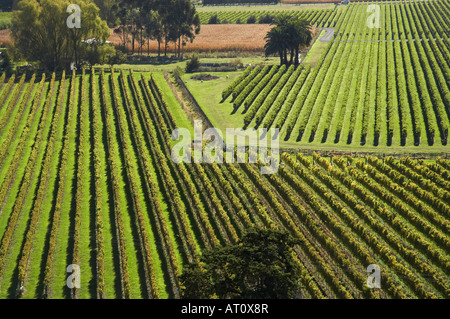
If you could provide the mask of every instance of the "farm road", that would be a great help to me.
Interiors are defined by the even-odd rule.
[[[325,35],[321,38],[320,37],[319,41],[324,42],[329,42],[333,36],[334,34],[335,29],[333,28],[323,28],[325,29],[321,29],[327,31]]]

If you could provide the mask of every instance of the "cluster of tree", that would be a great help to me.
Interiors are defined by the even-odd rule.
[[[268,32],[265,38],[266,42],[265,47],[265,52],[266,56],[274,54],[278,54],[280,58],[280,64],[290,65],[292,64],[299,65],[299,52],[301,48],[309,46],[313,38],[312,27],[309,22],[303,19],[300,19],[285,15],[280,15],[275,18],[274,21],[275,26]],[[290,54],[290,58],[288,62],[288,51]]]
[[[225,4],[226,5],[231,4],[229,5],[236,4],[276,4],[280,2],[280,0],[203,0],[203,5],[221,5]]]
[[[300,297],[300,268],[292,254],[293,245],[300,243],[287,233],[281,231],[269,229],[265,230],[253,228],[248,230],[237,244],[229,245],[212,250],[204,252],[200,260],[202,267],[197,264],[191,264],[185,267],[180,278],[182,297],[188,299],[209,299],[213,298],[228,299],[283,299]]]
[[[174,43],[177,51],[178,56],[182,56],[182,48],[188,41],[192,42],[197,34],[200,32],[200,20],[193,3],[189,0],[123,0],[112,8],[117,18],[116,22],[119,26],[113,31],[120,36],[122,47],[127,48],[128,43],[131,43],[131,48],[133,55],[138,47],[140,54],[145,43],[149,46],[150,39],[158,41],[158,56],[161,56],[161,45],[164,44],[164,54],[167,55],[167,50],[169,43]]]
[[[22,57],[28,61],[39,61],[42,69],[57,70],[67,69],[73,66],[77,67],[84,63],[94,64],[99,63],[108,63],[108,59],[115,56],[115,50],[113,46],[106,43],[110,33],[108,26],[99,16],[99,9],[91,0],[21,0],[17,6],[17,10],[13,11],[11,33],[14,49],[18,51]],[[67,8],[72,4],[77,4],[80,9],[80,22],[79,27],[69,27],[70,13]]]

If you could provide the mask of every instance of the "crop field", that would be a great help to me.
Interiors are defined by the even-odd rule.
[[[0,297],[45,298],[179,298],[178,276],[187,262],[196,262],[204,249],[237,242],[247,228],[255,226],[287,230],[302,242],[293,250],[301,269],[302,297],[309,298],[450,298],[450,286],[448,277],[450,242],[450,160],[421,160],[367,157],[326,157],[283,153],[278,174],[260,175],[259,164],[175,164],[170,157],[171,131],[186,120],[162,73],[106,72],[102,71],[63,75],[0,78]],[[382,289],[369,289],[366,285],[366,269],[369,264],[378,264],[383,268]],[[72,290],[66,287],[66,267],[70,264],[81,265],[81,288]],[[277,74],[272,67],[265,72]]]
[[[267,24],[246,24],[242,25],[224,24],[219,25],[202,25],[200,32],[193,43],[188,42],[183,49],[184,52],[227,52],[232,51],[263,52],[265,43],[264,38],[266,34],[272,27]],[[149,48],[146,42],[142,48],[144,54],[158,52],[158,46],[157,41],[150,41]],[[118,35],[111,30],[111,36],[108,40],[118,46],[121,41]],[[173,43],[168,45],[168,52],[177,52]],[[128,44],[128,49],[131,50],[131,44]],[[1,40],[1,32],[0,34],[0,42]]]
[[[231,117],[239,120],[243,128],[278,127],[283,140],[304,145],[339,145],[384,147],[388,146],[439,147],[448,145],[450,109],[450,2],[445,0],[421,2],[380,4],[380,28],[370,28],[367,23],[367,4],[352,4],[338,16],[327,21],[335,30],[331,41],[325,46],[318,40],[315,45],[324,46],[316,66],[305,64],[298,67],[259,67],[248,69],[239,77],[232,81],[217,100],[223,99],[226,103],[219,105],[231,105]]]
[[[263,10],[258,7],[252,8],[252,10],[241,10],[243,11],[232,10],[201,11],[199,13],[201,25],[207,24],[212,16],[216,15],[221,23],[239,23],[246,24],[249,17],[254,16],[257,23],[260,18],[268,15],[272,16],[285,15],[306,19],[316,26],[325,27],[334,27],[334,24],[338,19],[343,10],[337,9],[338,10],[328,9],[319,9],[314,6],[311,8],[299,10],[291,9],[279,10],[281,9],[267,9]]]

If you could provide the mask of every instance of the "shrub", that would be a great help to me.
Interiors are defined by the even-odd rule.
[[[216,13],[215,15],[211,16],[208,22],[208,24],[220,24],[220,20],[217,15]]]
[[[180,77],[182,77],[184,74],[185,73],[183,69],[179,66],[177,66],[173,71],[174,74]]]
[[[274,17],[268,14],[267,14],[263,16],[262,16],[259,18],[259,22],[257,23],[262,24],[270,24],[274,21]]]
[[[247,20],[247,24],[254,24],[256,23],[256,19],[255,15],[251,15]]]
[[[187,63],[186,67],[186,71],[187,73],[191,73],[197,71],[200,67],[200,63],[198,54],[193,54],[191,58]]]

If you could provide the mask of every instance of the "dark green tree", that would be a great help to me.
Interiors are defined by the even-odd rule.
[[[287,59],[285,54],[287,46],[285,35],[282,29],[277,27],[273,27],[267,34],[265,38],[266,42],[264,47],[266,56],[272,55],[274,54],[278,54],[280,58],[280,65],[287,64]]]
[[[187,62],[185,71],[188,73],[191,73],[197,71],[200,67],[200,62],[198,54],[194,53],[191,57],[191,59]]]
[[[267,34],[265,38],[266,39],[265,50],[266,56],[273,54],[278,53],[280,57],[281,64],[292,64],[299,65],[299,59],[298,57],[300,48],[309,46],[313,37],[310,23],[305,20],[299,19],[286,15],[281,15],[276,17],[273,24],[275,25]],[[290,58],[288,62],[288,52],[290,54]]]
[[[4,72],[8,75],[12,74],[13,69],[12,68],[11,58],[10,57],[6,49],[2,51],[0,51],[0,73]]]
[[[293,245],[300,243],[287,233],[276,230],[265,230],[252,228],[248,231],[237,244],[222,247],[205,252],[201,258],[201,268],[196,264],[191,264],[186,267],[180,277],[182,298],[204,299],[216,297],[222,299],[253,299],[257,298],[284,299],[297,297],[300,289],[299,283],[300,269],[292,254]]]
[[[67,69],[73,63],[78,66],[82,58],[79,53],[82,51],[83,41],[91,39],[95,39],[104,44],[110,33],[106,23],[98,15],[99,10],[93,2],[85,0],[42,0],[38,2],[37,0],[21,0],[18,5],[18,10],[13,11],[11,34],[14,46],[27,61],[39,61],[42,67],[50,70]],[[78,4],[81,10],[81,21],[80,28],[69,28],[66,22],[69,17],[67,10],[70,4]]]

